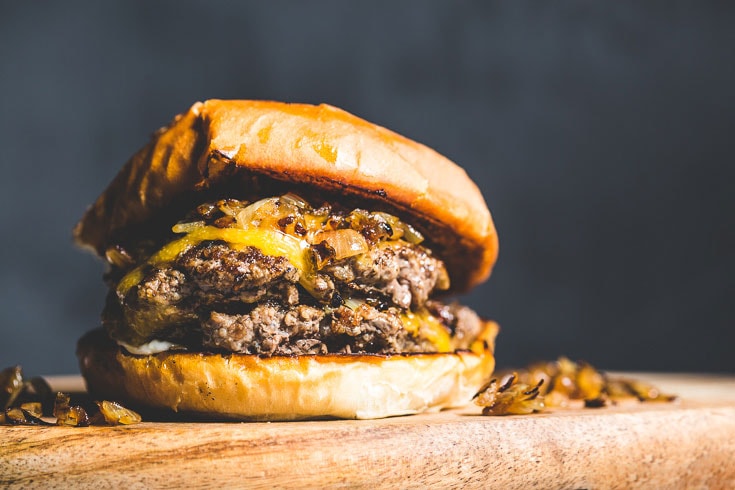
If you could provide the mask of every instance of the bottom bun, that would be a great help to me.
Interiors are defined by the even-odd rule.
[[[395,355],[341,354],[261,357],[253,355],[173,351],[147,356],[131,355],[113,343],[101,329],[88,333],[79,341],[78,352],[82,374],[92,395],[137,406],[166,409],[206,418],[240,420],[292,420],[322,418],[370,419],[419,413],[465,405],[490,375],[494,367],[493,347],[498,325],[487,321],[484,333],[471,350],[451,353],[399,354]]]

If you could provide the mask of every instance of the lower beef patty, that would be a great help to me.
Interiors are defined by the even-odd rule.
[[[480,329],[481,321],[469,308],[427,300],[438,283],[447,279],[443,264],[421,246],[408,244],[372,248],[369,252],[333,263],[320,270],[315,281],[315,291],[308,293],[299,285],[300,273],[286,258],[263,255],[257,248],[250,247],[238,252],[222,242],[204,242],[188,251],[167,266],[149,270],[142,281],[130,290],[121,303],[112,295],[103,317],[114,338],[115,325],[123,321],[134,331],[161,340],[178,340],[191,337],[194,330],[205,348],[251,354],[270,355],[322,354],[330,352],[375,353],[428,352],[436,350],[421,334],[421,326],[412,332],[404,328],[401,317],[407,310],[430,312],[455,336],[454,350],[467,348]]]
[[[204,345],[208,347],[243,353],[266,355],[326,354],[330,352],[351,353],[377,353],[381,354],[419,352],[432,352],[436,349],[425,337],[410,334],[403,326],[399,310],[393,307],[381,311],[367,304],[362,304],[354,309],[343,306],[329,311],[311,306],[301,305],[286,308],[274,305],[259,305],[246,314],[228,314],[212,312],[209,319],[203,323]],[[434,311],[442,310],[445,316],[444,326],[455,334],[452,349],[467,349],[481,330],[481,320],[470,308],[456,304],[446,305],[436,301],[430,301],[427,306]]]

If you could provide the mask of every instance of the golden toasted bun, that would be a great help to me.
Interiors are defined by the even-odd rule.
[[[411,414],[465,405],[494,370],[493,343],[498,326],[488,321],[483,337],[484,346],[475,353],[467,351],[442,354],[373,355],[341,354],[262,358],[254,355],[172,352],[143,356],[131,355],[111,342],[102,330],[95,330],[80,340],[77,353],[88,390],[93,396],[111,399],[132,405],[171,410],[201,417],[238,420],[291,420],[323,418],[369,419]]]
[[[74,231],[78,243],[92,248],[101,255],[131,227],[145,225],[168,207],[196,204],[196,193],[226,185],[231,189],[251,189],[265,180],[307,186],[393,211],[426,233],[429,246],[445,261],[451,277],[453,291],[467,290],[488,277],[498,252],[498,241],[491,215],[479,190],[463,170],[452,162],[429,148],[329,105],[288,104],[275,102],[211,100],[196,104],[154,135],[152,141],[134,156],[87,212]]]

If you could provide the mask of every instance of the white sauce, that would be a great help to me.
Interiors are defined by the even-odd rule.
[[[139,346],[134,346],[121,341],[117,341],[118,344],[134,355],[147,355],[154,354],[166,351],[177,345],[167,341],[157,340],[153,340]]]

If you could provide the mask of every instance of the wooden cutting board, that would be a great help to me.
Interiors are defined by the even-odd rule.
[[[475,406],[440,413],[367,421],[324,421],[277,423],[173,423],[147,422],[130,426],[77,428],[51,427],[0,427],[0,488],[210,488],[233,487],[260,488],[299,487],[322,488],[553,488],[735,488],[735,377],[680,375],[631,375],[658,385],[663,391],[680,395],[680,401],[668,404],[639,404],[593,409],[563,410],[527,416],[483,417]],[[58,388],[67,389],[79,384],[78,379],[55,380]]]

